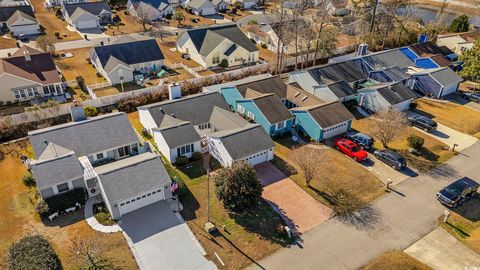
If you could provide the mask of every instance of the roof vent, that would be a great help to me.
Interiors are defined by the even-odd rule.
[[[297,92],[294,97],[296,98],[297,97],[300,95],[300,92]]]
[[[305,101],[308,97],[309,96],[304,96],[302,99],[302,101]]]

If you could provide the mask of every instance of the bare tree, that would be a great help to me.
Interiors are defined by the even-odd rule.
[[[283,62],[285,53],[283,41],[288,33],[287,29],[283,27],[278,27],[276,34],[278,39],[273,42],[276,42],[276,60],[275,62],[276,66],[275,70],[279,77],[283,69]],[[279,4],[275,7],[272,14],[274,15],[273,17],[274,23],[277,23],[282,26],[289,20],[290,20],[290,16],[285,8],[285,4],[286,0],[281,0]]]
[[[76,238],[72,240],[71,245],[71,252],[78,260],[82,267],[81,269],[96,270],[113,270],[122,269],[119,267],[114,265],[112,261],[102,255],[103,251],[101,243],[99,243],[98,239],[94,237],[87,238]]]
[[[55,52],[55,46],[54,44],[48,36],[44,35],[45,36],[40,36],[40,37],[36,39],[35,44],[36,48],[41,50],[44,52],[52,54]]]
[[[378,112],[375,116],[374,125],[372,131],[373,136],[379,139],[383,146],[387,148],[387,144],[398,137],[406,129],[407,125],[407,121],[406,114],[397,110],[393,109],[389,109]]]
[[[60,108],[60,103],[57,101],[53,99],[49,99],[47,102],[40,104],[40,106],[41,108],[46,109],[47,112],[56,119],[58,119]]]
[[[138,20],[141,23],[144,30],[147,30],[146,25],[146,24],[150,22],[151,12],[148,7],[145,6],[140,3],[135,10],[135,13]]]
[[[331,39],[325,39],[325,37],[330,38],[328,34],[327,35],[323,34],[325,29],[331,21],[331,17],[328,11],[328,5],[327,1],[320,1],[315,7],[315,11],[313,15],[312,22],[313,30],[316,36],[315,40],[315,46],[313,60],[313,65],[317,64],[316,63],[319,52],[324,48],[320,45],[323,43],[324,45],[327,40],[333,40]],[[336,38],[333,38],[333,39],[336,44]]]
[[[316,177],[317,177],[320,171],[321,166],[318,165],[322,163],[322,157],[316,149],[311,148],[307,146],[303,146],[294,150],[292,153],[291,159],[301,170],[302,175],[305,179],[306,186],[310,186],[311,181]]]
[[[168,30],[165,26],[165,22],[161,21],[159,21],[155,23],[155,24],[151,29],[152,35],[155,37],[159,37],[163,43],[163,41],[164,37],[168,36],[170,34]]]

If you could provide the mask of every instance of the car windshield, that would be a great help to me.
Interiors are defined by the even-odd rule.
[[[351,147],[352,152],[357,152],[361,150],[361,148],[357,145]]]
[[[450,185],[446,187],[445,186],[445,190],[453,195],[458,194],[460,194],[462,191],[462,187],[461,189],[460,185],[454,184],[452,184]]]

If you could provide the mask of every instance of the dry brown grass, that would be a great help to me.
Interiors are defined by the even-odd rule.
[[[69,52],[73,54],[73,57],[64,59],[60,59],[56,60],[56,63],[61,70],[63,75],[67,81],[70,80],[74,80],[78,76],[82,76],[87,84],[91,84],[100,83],[106,82],[106,79],[102,77],[97,77],[96,70],[92,65],[87,62],[87,58],[89,58],[89,52],[91,48],[79,48],[61,52]]]
[[[114,12],[113,16],[118,15],[120,18],[120,23],[125,25],[113,26],[111,26],[111,28],[106,27],[108,28],[104,31],[105,34],[113,36],[123,34],[128,34],[144,32],[145,30],[142,25],[142,24],[138,22],[136,18],[130,15],[125,15],[125,13],[122,9],[122,11],[114,11]]]
[[[393,251],[388,251],[372,260],[366,265],[361,268],[361,270],[375,270],[379,269],[398,270],[431,270],[432,268],[401,251],[397,250],[391,250]]]
[[[417,111],[431,117],[436,121],[449,127],[461,132],[472,135],[478,134],[480,131],[480,113],[473,110],[464,106],[459,105],[451,102],[446,103],[423,99],[419,99],[415,102],[418,104]]]
[[[67,22],[56,17],[53,10],[49,11],[44,7],[44,0],[32,0],[31,2],[35,10],[35,15],[42,28],[44,29],[47,35],[57,42],[76,40],[83,39],[76,31],[69,31],[67,28],[68,23]],[[57,39],[54,32],[59,32],[61,39]]]
[[[172,51],[169,49],[176,48],[175,42],[174,40],[176,39],[169,38],[164,41],[159,40],[161,39],[157,39],[157,42],[159,45],[165,58],[164,63],[168,66],[172,65],[176,63],[182,63],[189,67],[198,67],[201,65],[199,64],[193,60],[187,60],[183,58],[181,53],[175,50],[176,51]]]
[[[187,12],[183,9],[182,8],[178,8],[177,7],[176,12],[180,12],[183,14],[184,18],[180,23],[180,24],[175,20],[171,20],[167,22],[169,22],[169,26],[180,28],[182,28],[186,26],[194,26],[210,25],[215,24],[215,21],[211,20],[211,19],[200,16],[194,15]],[[196,23],[195,23],[190,20],[192,19],[197,19],[200,21]]]
[[[16,40],[11,38],[8,38],[0,37],[0,49],[4,49],[17,47],[16,46]]]
[[[222,13],[222,14],[226,20],[227,19],[233,21],[237,21],[244,17],[252,14],[252,13],[246,10],[237,10],[236,14],[232,14]],[[231,7],[228,9],[231,10]]]
[[[274,52],[265,48],[262,48],[261,45],[258,44],[256,45],[259,50],[259,58],[260,58],[268,62],[275,62],[277,58],[277,54]]]
[[[106,87],[93,90],[96,96],[99,97],[107,96],[117,94],[119,93],[118,89],[112,86],[108,86],[110,87]]]
[[[0,269],[6,269],[6,255],[10,246],[13,242],[26,235],[37,233],[41,234],[47,238],[52,244],[62,263],[63,269],[79,269],[74,255],[69,252],[70,241],[77,237],[83,238],[90,237],[94,237],[98,239],[104,249],[103,255],[109,257],[119,265],[127,269],[137,269],[136,263],[130,251],[126,242],[121,233],[109,234],[103,234],[93,231],[83,219],[83,211],[78,211],[69,215],[59,218],[47,225],[41,222],[39,216],[34,212],[33,205],[37,200],[35,197],[35,190],[26,187],[22,182],[21,178],[26,172],[26,168],[19,158],[20,153],[33,157],[32,149],[28,141],[24,140],[10,145],[0,145],[0,151],[3,155],[3,159],[0,159],[0,170],[3,174],[0,178],[0,205],[3,206],[0,215],[0,233],[2,241],[0,241]]]

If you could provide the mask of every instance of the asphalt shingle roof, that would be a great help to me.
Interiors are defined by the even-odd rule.
[[[101,166],[94,168],[99,176],[99,179],[106,196],[111,204],[134,197],[143,193],[159,188],[163,190],[163,186],[171,182],[170,178],[159,156],[148,152],[143,154],[131,157]]]
[[[400,51],[396,49],[392,49],[394,50],[390,50],[376,53],[365,56],[363,58],[367,63],[375,69],[380,68],[389,68],[394,66],[398,66],[402,69],[405,69],[409,67],[414,65],[413,61],[411,60]]]
[[[260,93],[265,94],[272,93],[276,94],[279,98],[286,98],[287,92],[287,86],[279,77],[275,76],[275,77],[266,78],[251,82],[242,84],[236,86],[237,90],[241,93],[242,96],[245,96],[246,90],[251,89]]]
[[[444,86],[447,86],[453,84],[462,82],[463,80],[461,77],[457,75],[454,71],[447,67],[443,68],[441,68],[437,70],[431,72],[430,75],[431,76],[441,84]]]
[[[31,16],[21,11],[17,10],[6,22],[9,27],[14,26],[17,21],[21,19],[23,19],[21,22],[24,24],[23,20],[29,21],[29,22],[33,24],[38,22],[37,21],[34,16]]]
[[[279,97],[272,93],[273,94],[266,94],[252,99],[255,104],[266,118],[270,124],[274,124],[280,122],[293,118],[293,117],[289,110],[285,106],[282,102]]]
[[[181,146],[202,140],[200,136],[195,129],[189,122],[184,122],[181,124],[167,127],[163,128],[155,129],[153,130],[159,130],[170,149],[174,149]],[[201,149],[196,149],[199,150]]]
[[[138,138],[125,113],[112,113],[95,117],[79,122],[72,122],[64,124],[29,132],[28,135],[33,147],[36,157],[42,154],[48,145],[44,142],[52,143],[73,151],[79,156],[83,156],[105,150],[115,148],[119,146],[126,145],[138,141]]]
[[[25,6],[0,6],[0,21],[2,22],[6,22],[16,11],[20,11],[25,14],[29,15],[29,16],[34,18],[35,17],[34,12],[32,6],[28,5],[23,5]]]
[[[416,96],[414,92],[401,83],[400,82],[388,86],[377,89],[377,92],[381,94],[391,105],[394,105],[402,102],[408,100],[416,98]]]
[[[266,150],[274,147],[274,143],[270,137],[270,136],[266,134],[262,127],[258,125],[249,124],[248,126],[242,128],[231,130],[226,131],[222,131],[210,134],[211,137],[219,138],[222,143],[229,154],[234,160],[240,159],[258,152]]]
[[[77,8],[81,8],[85,11],[97,16],[104,10],[110,12],[111,12],[110,5],[109,7],[108,2],[104,1],[99,1],[101,2],[90,2],[71,4],[64,4],[65,10],[69,17],[71,17],[77,9]]]
[[[447,56],[445,55],[453,54],[454,52],[444,46],[439,46],[434,43],[430,41],[428,41],[423,43],[419,43],[409,46],[409,48],[421,57],[427,57],[439,54],[443,55]]]
[[[212,3],[209,0],[191,0],[191,1],[187,3],[187,6],[195,9],[199,9],[207,2]],[[212,5],[214,4],[210,4]]]
[[[354,116],[346,109],[344,105],[337,101],[333,102],[310,107],[304,108],[304,109],[308,111],[314,120],[323,128],[327,128],[341,123],[349,120],[353,120]],[[301,110],[302,108],[296,108],[292,110]]]
[[[224,39],[228,39],[234,44],[243,48],[250,52],[258,51],[258,49],[253,43],[237,26],[238,25],[231,23],[233,24],[223,24],[215,26],[208,26],[191,29],[187,30],[179,36],[186,34],[189,36],[198,52],[202,55],[205,56],[209,55]]]
[[[238,128],[243,127],[250,123],[237,114],[219,107],[214,107],[210,118],[209,123],[214,127],[215,131],[221,131],[234,129]]]
[[[38,189],[42,189],[51,187],[58,184],[73,180],[79,179],[83,179],[83,168],[74,152],[71,151],[65,154],[45,160],[36,160],[31,162],[30,167],[35,178]]]
[[[192,95],[179,99],[166,101],[140,107],[140,109],[148,109],[158,127],[162,122],[165,114],[171,115],[173,114],[176,118],[184,121],[188,121],[195,125],[203,124],[208,122],[212,113],[213,108],[216,106],[224,109],[229,110],[229,106],[218,92]]]
[[[98,56],[101,64],[105,67],[110,58],[113,57],[124,63],[128,65],[140,63],[156,61],[164,59],[164,56],[159,46],[155,39],[148,39],[146,40],[120,43],[116,44],[101,46],[97,46],[92,49]]]
[[[410,77],[408,74],[403,71],[398,67],[394,67],[383,70],[383,71],[386,75],[396,82],[399,81],[401,81]]]
[[[166,4],[169,5],[169,4],[168,0],[132,0],[130,1],[134,4],[137,4],[141,2],[145,3],[157,9],[159,9],[161,5],[162,6]]]
[[[347,82],[343,81],[338,81],[340,82],[335,82],[327,85],[328,88],[339,98],[350,96],[356,94],[356,92]]]
[[[325,79],[330,80],[335,82],[344,80],[349,83],[357,81],[367,79],[369,74],[365,74],[359,66],[353,61],[347,61],[336,63],[330,64],[320,67],[313,69],[307,71],[317,82],[322,83]]]

